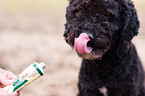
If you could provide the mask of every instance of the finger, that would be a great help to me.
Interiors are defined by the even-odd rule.
[[[2,91],[8,92],[11,86],[10,85],[3,88],[0,88],[1,92]]]
[[[18,77],[12,73],[13,72],[7,71],[6,76],[8,79],[13,80],[11,79],[16,79]]]
[[[10,96],[21,96],[16,92],[12,92],[14,93],[10,93]]]
[[[3,73],[0,77],[0,81],[3,86],[5,86],[13,84],[16,78],[16,77],[12,72],[6,71],[5,70],[4,75]]]
[[[0,81],[0,88],[1,88],[5,87]]]
[[[14,81],[14,80],[16,77],[13,73],[2,69],[0,69],[0,74],[1,72],[0,79],[0,85],[3,86],[11,85]]]
[[[6,89],[2,88],[0,88],[0,92],[6,92]]]
[[[14,93],[1,92],[0,91],[0,96],[20,96],[18,94],[14,92]]]
[[[7,88],[0,88],[0,96],[20,96],[20,94],[16,92],[10,93],[9,94]]]
[[[3,77],[2,81],[1,79],[1,83],[3,86],[7,86],[13,84],[15,80],[10,80],[5,77]]]
[[[10,96],[10,94],[5,92],[0,92],[0,96]]]

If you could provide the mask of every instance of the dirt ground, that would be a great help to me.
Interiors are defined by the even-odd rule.
[[[35,61],[40,62],[44,62],[47,67],[45,71],[45,75],[25,88],[24,89],[21,96],[76,96],[78,89],[77,91],[78,74],[81,60],[72,49],[65,42],[63,36],[65,20],[65,7],[68,5],[67,0],[0,0],[0,67],[11,71],[17,75],[28,66]],[[134,0],[138,13],[139,19],[141,24],[140,31],[139,29],[140,34],[133,39],[133,42],[136,46],[139,55],[144,65],[145,63],[145,41],[144,43],[145,37],[145,0]],[[145,64],[144,67],[145,69]]]

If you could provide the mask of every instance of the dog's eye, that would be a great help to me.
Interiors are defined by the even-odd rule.
[[[108,12],[104,12],[104,15],[108,16],[112,15]]]
[[[75,10],[74,14],[75,12],[75,15],[81,14],[81,10]]]

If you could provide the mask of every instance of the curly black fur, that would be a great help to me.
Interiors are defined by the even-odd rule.
[[[82,65],[80,71],[78,88],[79,86],[79,92],[78,96],[145,96],[145,90],[143,85],[144,77],[144,72],[140,61],[135,48],[131,41],[134,36],[138,34],[139,23],[136,11],[133,4],[130,0],[70,0],[66,15],[67,22],[65,25],[66,29],[64,35],[67,43],[74,47],[74,39],[78,37],[82,33],[91,34],[90,39],[87,46],[94,48],[92,52],[88,54],[82,55],[78,53],[79,56],[83,58]],[[101,88],[105,88],[104,89],[104,94],[101,90]]]

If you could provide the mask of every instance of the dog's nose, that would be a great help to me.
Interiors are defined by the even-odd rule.
[[[85,31],[81,33],[86,33],[91,41],[92,38],[93,40],[93,36],[91,32],[91,31]]]

